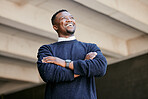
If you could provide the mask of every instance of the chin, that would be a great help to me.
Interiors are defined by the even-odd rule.
[[[74,34],[75,30],[70,31],[72,30],[67,30],[67,33],[72,34]]]

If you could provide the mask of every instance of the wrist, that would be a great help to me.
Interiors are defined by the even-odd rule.
[[[57,57],[56,58],[54,62],[54,64],[58,65],[62,67],[65,67],[65,60],[61,59]]]
[[[65,60],[63,60],[63,65],[61,66],[66,68],[66,64]]]
[[[69,68],[69,66],[71,62],[72,61],[68,59],[66,60],[65,61],[65,68]]]
[[[71,63],[69,65],[69,69],[74,70],[73,61],[71,61]]]

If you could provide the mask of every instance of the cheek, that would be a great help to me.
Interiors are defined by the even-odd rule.
[[[60,20],[60,25],[64,25],[65,21],[63,19],[61,22]]]
[[[59,28],[62,32],[64,30],[65,31],[64,21],[61,21],[59,25],[60,28]]]

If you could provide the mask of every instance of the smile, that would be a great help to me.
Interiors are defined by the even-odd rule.
[[[73,23],[69,23],[65,25],[67,26],[65,27],[68,27],[71,26],[69,27],[74,26]]]

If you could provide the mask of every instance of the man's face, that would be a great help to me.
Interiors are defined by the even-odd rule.
[[[60,12],[60,13],[56,15],[55,22],[54,20],[56,27],[57,25],[57,29],[58,33],[60,33],[64,35],[74,34],[76,28],[75,21],[72,15],[68,12],[67,12],[63,11],[65,12]]]

